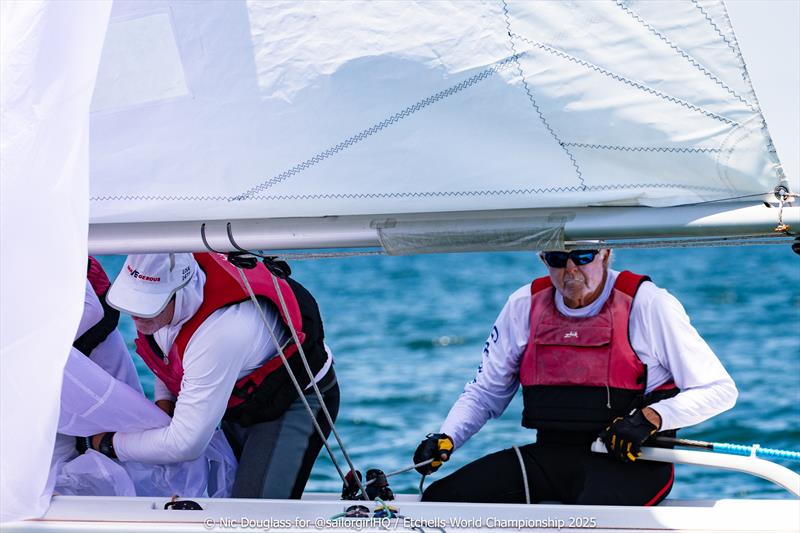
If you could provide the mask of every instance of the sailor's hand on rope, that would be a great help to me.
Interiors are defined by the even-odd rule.
[[[648,420],[642,410],[635,409],[624,417],[617,417],[599,436],[603,441],[610,455],[622,462],[634,462],[641,454],[641,445],[653,434],[657,431],[658,427]]]
[[[447,435],[442,433],[428,434],[425,439],[421,442],[414,453],[413,460],[415,465],[427,461],[431,461],[430,463],[415,467],[420,474],[427,475],[439,469],[443,462],[449,460],[454,448],[453,440]]]

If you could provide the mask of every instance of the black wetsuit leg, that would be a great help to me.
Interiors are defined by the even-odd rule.
[[[671,464],[641,461],[624,465],[605,455],[592,453],[586,445],[552,445],[530,444],[520,447],[531,493],[531,502],[553,501],[569,504],[600,505],[655,505],[666,497],[672,486],[674,469]],[[525,503],[524,485],[518,457],[513,449],[506,449],[483,457],[463,467],[452,474],[431,484],[423,495],[423,501],[483,502],[488,503]]]

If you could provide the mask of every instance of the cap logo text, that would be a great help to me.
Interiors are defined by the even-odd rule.
[[[144,281],[155,282],[160,282],[162,278],[158,277],[148,276],[140,273],[137,269],[133,269],[128,265],[127,266],[128,274],[137,279]]]

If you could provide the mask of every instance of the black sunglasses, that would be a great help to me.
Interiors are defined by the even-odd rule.
[[[599,252],[599,250],[573,250],[569,252],[556,251],[543,253],[543,258],[547,265],[553,268],[565,268],[568,259],[571,259],[576,266],[582,266],[591,263]]]

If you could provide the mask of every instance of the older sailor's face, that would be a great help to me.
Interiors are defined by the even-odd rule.
[[[610,252],[609,248],[600,250],[576,250],[569,253],[563,252],[544,252],[541,256],[548,269],[551,280],[555,288],[562,294],[565,304],[571,308],[578,308],[588,305],[598,298],[603,289],[609,264]]]
[[[173,297],[163,311],[154,317],[150,318],[144,318],[131,315],[136,329],[141,333],[147,335],[151,335],[171,322],[175,311],[175,297]]]

